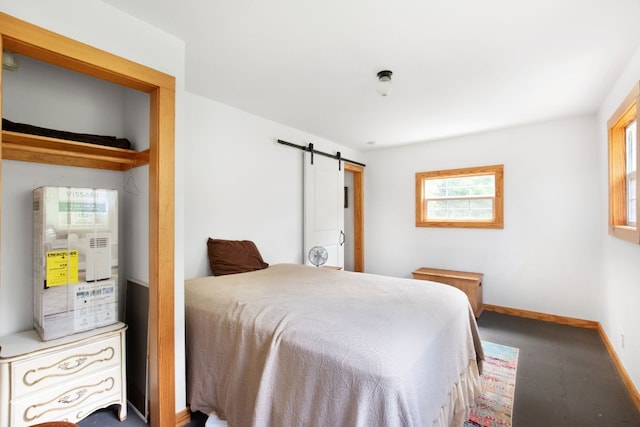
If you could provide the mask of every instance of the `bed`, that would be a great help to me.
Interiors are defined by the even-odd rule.
[[[411,426],[462,426],[475,397],[480,393],[479,372],[483,355],[476,324],[465,294],[452,287],[432,282],[388,277],[291,264],[277,264],[254,271],[193,279],[185,282],[187,383],[187,397],[191,410],[210,414],[228,422],[229,427],[354,426],[406,427]]]

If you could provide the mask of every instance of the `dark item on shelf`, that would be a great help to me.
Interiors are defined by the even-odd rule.
[[[125,149],[131,149],[131,143],[128,139],[111,136],[105,136],[89,134],[76,133],[56,130],[20,123],[15,123],[3,118],[2,121],[2,130],[22,133],[41,136],[67,140]]]

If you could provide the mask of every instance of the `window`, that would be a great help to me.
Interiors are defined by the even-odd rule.
[[[609,163],[609,234],[636,243],[640,243],[640,232],[637,227],[638,194],[637,177],[638,149],[637,143],[638,125],[637,109],[640,95],[640,84],[636,84],[633,89],[618,108],[608,122],[608,129],[609,139],[608,143]]]
[[[635,120],[625,127],[626,141],[626,178],[627,189],[626,193],[627,197],[627,225],[636,227],[636,212],[637,208],[636,204],[637,196],[636,180],[637,158],[637,144],[636,140],[637,132],[637,120]]]
[[[503,165],[487,166],[416,173],[416,226],[423,227],[497,228],[503,228]]]

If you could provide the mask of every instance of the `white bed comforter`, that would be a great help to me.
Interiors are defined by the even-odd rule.
[[[264,270],[227,276],[197,278],[185,283],[186,318],[187,392],[191,410],[215,414],[233,427],[292,427],[303,426],[334,427],[393,427],[462,425],[475,396],[480,392],[476,357],[483,357],[476,326],[466,295],[455,288],[431,282],[341,271],[289,264],[277,264]]]

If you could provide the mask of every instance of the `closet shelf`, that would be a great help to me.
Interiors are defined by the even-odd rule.
[[[138,152],[138,151],[112,147],[65,140],[2,130],[2,159],[54,164],[121,171],[148,164],[149,160],[149,150]]]

